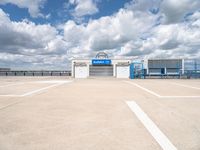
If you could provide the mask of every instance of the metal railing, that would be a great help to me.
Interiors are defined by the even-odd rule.
[[[19,71],[0,71],[0,76],[71,76],[71,71],[21,71],[17,70]]]
[[[200,78],[200,70],[185,70],[183,75],[187,78],[189,79],[192,78]]]

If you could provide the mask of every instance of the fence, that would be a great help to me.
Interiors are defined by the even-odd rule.
[[[194,78],[200,78],[200,59],[189,59],[179,60],[181,59],[177,60],[180,62],[176,63],[172,62],[174,61],[168,60],[164,60],[168,62],[166,64],[164,61],[158,60],[161,62],[156,61],[152,63],[153,65],[153,66],[148,64],[148,72],[147,74],[146,69],[143,70],[145,78],[189,78],[187,79]],[[183,69],[182,67],[183,65]]]
[[[0,71],[0,76],[71,76],[71,71]]]
[[[200,60],[198,59],[187,59],[185,60],[184,61],[184,72],[183,76],[184,76],[188,78],[200,78]]]

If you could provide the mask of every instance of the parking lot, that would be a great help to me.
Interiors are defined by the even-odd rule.
[[[0,150],[97,150],[162,150],[200,150],[200,80],[166,79],[122,80],[124,79],[105,78],[75,79],[63,77],[0,77]]]

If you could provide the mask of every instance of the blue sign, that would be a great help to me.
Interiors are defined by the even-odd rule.
[[[92,65],[111,65],[111,60],[109,59],[93,59],[92,61]]]

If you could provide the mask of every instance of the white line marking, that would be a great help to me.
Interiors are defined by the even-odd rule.
[[[42,88],[23,94],[19,95],[0,95],[0,97],[23,97],[32,95],[38,93],[43,92],[43,91],[54,87],[59,86],[63,84],[73,82],[71,81],[63,81],[61,82],[57,82],[59,83],[55,84]]]
[[[74,82],[72,81],[65,81],[65,82],[57,84],[52,85],[51,87],[49,86],[45,88],[41,89],[39,90],[41,91],[37,91],[34,93],[30,93],[30,95],[35,94],[35,93],[40,92],[49,88],[61,85],[67,83]],[[22,100],[19,100],[15,102],[2,107],[0,107],[0,110],[2,110],[6,108],[14,105],[19,103],[23,101],[25,99],[20,99]],[[29,95],[24,95],[26,94],[22,95],[0,95],[1,96],[18,97],[29,96]]]
[[[172,83],[171,81],[171,84],[178,85],[184,87],[195,89],[200,90],[200,88],[199,87],[195,87],[187,85],[176,83]]]
[[[192,96],[194,95],[190,96],[167,96],[169,95],[165,96],[162,96],[152,91],[137,84],[132,82],[127,81],[123,81],[125,82],[133,85],[151,94],[159,98],[200,98],[200,96]]]
[[[0,95],[0,97],[23,97],[20,95]]]
[[[30,82],[33,83],[67,83],[71,81],[59,80],[51,80],[49,81],[40,81]]]
[[[2,107],[0,107],[0,110],[2,110],[6,108],[17,104],[21,102],[23,100],[20,100],[15,102]]]
[[[159,98],[200,98],[200,96],[162,96]]]
[[[151,94],[155,96],[161,98],[159,97],[163,97],[162,96],[150,90],[139,85],[138,84],[127,81],[123,81],[125,82],[133,85]]]
[[[63,83],[59,83],[55,84],[42,88],[29,92],[22,95],[21,94],[22,97],[27,96],[34,95],[32,94],[38,93],[51,88],[62,85],[63,84],[68,83],[70,82],[61,82]]]
[[[136,101],[128,101],[126,102],[129,107],[132,111],[133,112],[134,112],[137,117],[142,123],[149,132],[161,147],[164,150],[177,150],[177,149],[164,134],[157,126],[147,115],[135,102]]]
[[[13,86],[17,85],[21,85],[25,83],[16,83],[14,84],[9,84],[0,86],[0,88],[5,87]]]

